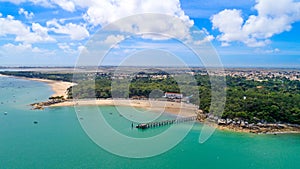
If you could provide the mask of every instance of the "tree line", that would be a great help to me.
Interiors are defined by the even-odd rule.
[[[206,75],[194,75],[196,85],[187,80],[183,79],[179,82],[176,78],[169,76],[159,79],[153,79],[146,76],[139,78],[132,78],[129,82],[124,79],[113,79],[108,75],[100,75],[95,78],[90,78],[85,74],[76,76],[81,77],[74,81],[78,84],[68,89],[68,97],[81,99],[88,98],[109,98],[113,97],[128,98],[148,98],[156,91],[154,97],[158,98],[163,96],[165,92],[180,92],[185,96],[190,96],[190,102],[199,104],[199,108],[206,113],[212,113],[224,118],[237,119],[242,119],[251,122],[275,122],[300,124],[300,81],[295,81],[284,78],[267,78],[263,81],[248,80],[242,77],[226,77],[226,86],[214,89],[210,82],[210,77]],[[17,76],[41,78],[56,80],[70,81],[74,80],[72,74],[52,73],[30,72],[1,72],[4,74]],[[218,114],[219,108],[224,103],[224,114]],[[215,92],[215,98],[212,97],[212,92]],[[199,95],[195,95],[195,91],[199,91]],[[224,100],[225,96],[221,94],[226,93],[226,101]],[[215,102],[211,103],[212,98]],[[217,92],[224,90],[226,92]]]

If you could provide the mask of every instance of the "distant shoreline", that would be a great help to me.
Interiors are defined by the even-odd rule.
[[[26,71],[30,70],[36,71],[36,70],[40,71],[41,70],[45,71],[62,70],[74,70],[75,67],[73,66],[69,66],[65,65],[67,66],[0,66],[0,69],[15,69],[26,70]],[[258,70],[256,69],[271,70],[287,70],[285,69],[289,70],[293,69],[300,70],[300,65],[286,66],[275,66],[277,65],[271,66],[266,66],[268,65],[262,66],[264,65],[258,66],[246,66],[224,65],[223,68],[226,69],[253,69]],[[147,67],[151,68],[154,66],[129,66],[109,65],[102,65],[101,67],[105,68],[124,67],[137,67],[135,68],[142,67]],[[204,69],[211,68],[219,68],[217,67],[212,67],[214,66],[209,67],[203,66],[194,66],[192,65],[189,67],[194,68]],[[99,66],[95,65],[96,66],[86,66],[83,68],[89,69],[93,69],[98,70]],[[176,66],[163,66],[165,67],[160,67],[163,68],[179,68]],[[186,67],[181,67],[184,68]]]
[[[0,76],[5,77],[11,77],[15,78],[28,80],[42,82],[42,83],[46,83],[49,87],[50,86],[54,93],[50,96],[62,96],[67,99],[67,89],[72,86],[76,85],[76,83],[75,83],[60,81],[46,79],[32,78],[17,76],[12,76],[4,75],[0,73]]]

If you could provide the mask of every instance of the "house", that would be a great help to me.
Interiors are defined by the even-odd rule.
[[[183,94],[179,93],[166,92],[164,96],[165,98],[172,99],[182,99],[183,98]]]

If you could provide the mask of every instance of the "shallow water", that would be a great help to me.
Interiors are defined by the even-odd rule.
[[[246,169],[251,168],[299,168],[300,164],[300,135],[295,134],[273,135],[258,135],[242,133],[237,133],[221,131],[216,131],[208,141],[203,144],[199,144],[198,140],[201,129],[201,124],[196,124],[184,139],[176,146],[172,149],[162,154],[150,158],[136,159],[121,157],[110,153],[100,147],[89,138],[82,128],[73,107],[67,107],[49,108],[42,111],[38,110],[30,110],[29,104],[35,101],[46,100],[52,93],[49,87],[45,84],[38,82],[4,77],[0,77],[0,168],[94,168],[123,169],[141,168],[145,169],[156,168],[233,168],[242,168]],[[120,115],[114,107],[110,106],[104,106],[99,108],[106,120],[113,128],[121,133],[132,137],[143,138],[154,136],[167,130],[168,127],[149,129],[144,131],[131,128],[131,121]],[[89,107],[82,107],[80,111],[93,111],[99,107],[91,106]],[[165,119],[174,118],[165,114],[160,120]],[[136,147],[126,147],[134,150]],[[34,124],[33,121],[38,121],[38,124]],[[133,113],[137,113],[129,111],[128,114]],[[122,109],[126,112],[126,107]],[[3,114],[7,111],[7,115]]]

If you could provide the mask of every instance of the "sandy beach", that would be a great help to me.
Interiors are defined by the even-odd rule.
[[[185,103],[171,102],[166,101],[148,100],[137,100],[117,99],[99,99],[95,100],[69,100],[65,102],[54,104],[48,107],[72,106],[91,106],[95,105],[100,106],[128,106],[140,108],[143,108],[147,110],[156,112],[161,113],[165,112],[186,117],[193,116],[195,116],[197,111],[198,111],[198,107],[194,105]]]
[[[64,96],[64,98],[67,98],[67,89],[70,87],[75,85],[75,83],[60,81],[50,80],[46,79],[30,78],[26,78],[24,79],[30,80],[42,82],[48,84],[50,86],[54,93],[52,96]]]

